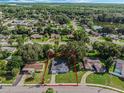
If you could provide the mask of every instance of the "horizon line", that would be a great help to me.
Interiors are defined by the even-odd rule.
[[[18,4],[23,3],[21,4],[25,3],[23,4],[29,4],[27,3],[32,4],[38,4],[36,3],[43,4],[124,4],[124,2],[75,2],[77,3],[73,2],[10,2],[0,1],[0,3],[5,4]]]

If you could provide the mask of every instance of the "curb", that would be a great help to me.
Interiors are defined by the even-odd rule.
[[[0,85],[5,86],[12,86],[12,84],[0,84]]]
[[[84,85],[89,86],[98,87],[110,89],[115,91],[122,92],[124,93],[124,91],[120,89],[115,88],[110,86],[108,86],[97,84],[92,84],[88,83]]]

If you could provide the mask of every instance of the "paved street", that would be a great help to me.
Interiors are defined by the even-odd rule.
[[[57,93],[119,93],[111,90],[94,87],[84,86],[77,86],[79,87],[75,86],[54,86],[53,88],[59,92]],[[35,87],[3,87],[3,89],[0,89],[0,93],[41,93],[47,89],[49,87],[45,86],[47,87],[33,86]]]

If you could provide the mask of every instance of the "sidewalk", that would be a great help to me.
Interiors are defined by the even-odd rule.
[[[83,75],[80,83],[83,84],[87,83],[86,82],[87,77],[94,72],[89,71],[87,72]]]
[[[56,82],[55,83],[56,74],[52,74],[51,79],[50,85],[51,84],[55,84]]]

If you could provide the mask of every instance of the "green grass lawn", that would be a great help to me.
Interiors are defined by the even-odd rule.
[[[0,77],[1,81],[1,83],[6,84],[12,84],[16,78],[16,77],[11,78],[13,79],[7,79],[4,77]]]
[[[69,41],[68,37],[66,36],[68,35],[63,35],[61,41]]]
[[[123,39],[119,40],[119,41],[124,43],[124,39]]]
[[[34,79],[30,78],[28,78],[25,80],[25,84],[37,84],[41,83],[42,75],[41,73],[35,73]]]
[[[100,84],[109,86],[113,87],[124,90],[124,81],[120,80],[119,78],[112,75],[106,74],[101,75],[99,74],[92,74],[88,76],[87,79],[87,83]]]
[[[90,57],[98,57],[98,55],[99,55],[97,51],[91,51],[87,53],[87,56]]]
[[[70,72],[64,74],[60,74],[56,75],[56,83],[77,83],[76,80],[76,76],[75,72],[70,71]],[[78,74],[78,83],[80,83],[82,77],[85,72],[86,71],[79,71]]]

